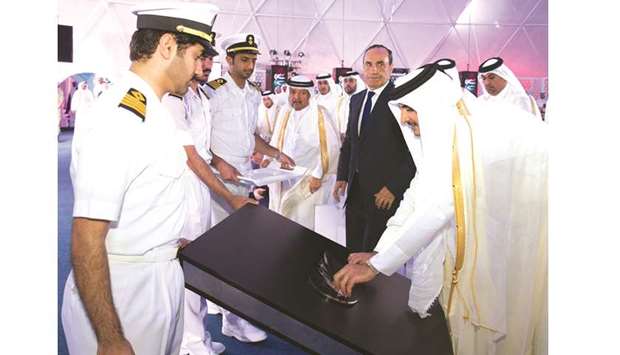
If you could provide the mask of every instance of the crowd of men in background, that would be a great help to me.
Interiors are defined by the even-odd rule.
[[[430,63],[392,82],[393,59],[391,49],[378,43],[365,49],[361,70],[347,72],[337,85],[329,72],[312,77],[294,74],[278,92],[264,91],[250,79],[255,71],[260,39],[250,32],[224,36],[216,50],[213,28],[218,9],[210,4],[186,4],[164,8],[141,8],[134,11],[139,20],[130,45],[131,67],[125,78],[96,99],[85,86],[79,87],[72,99],[88,105],[77,121],[72,150],[71,174],[75,193],[74,221],[72,235],[72,270],[65,288],[62,317],[69,350],[76,354],[221,354],[225,345],[212,341],[203,324],[207,313],[222,313],[222,334],[244,342],[262,342],[268,334],[245,320],[183,287],[183,277],[175,255],[179,246],[183,248],[243,205],[267,198],[269,208],[310,229],[317,229],[316,208],[327,205],[340,206],[346,201],[342,221],[346,228],[346,246],[352,253],[347,266],[335,276],[334,284],[348,295],[355,284],[369,281],[379,272],[389,275],[409,263],[413,271],[402,271],[409,277],[421,270],[435,270],[432,294],[410,301],[410,307],[423,318],[437,306],[444,277],[438,265],[451,257],[436,243],[449,240],[450,226],[459,222],[458,192],[451,198],[450,169],[448,131],[427,117],[487,116],[487,107],[502,106],[495,114],[540,122],[541,114],[536,100],[529,96],[501,57],[487,59],[478,69],[483,94],[477,98],[462,90],[455,63],[449,59]],[[458,354],[483,353],[502,337],[497,353],[524,354],[519,346],[532,340],[521,328],[534,322],[526,311],[517,325],[503,326],[508,311],[498,306],[498,316],[490,321],[451,323],[453,340],[460,342]],[[265,193],[241,182],[240,177],[256,168],[304,168],[305,174],[293,179],[268,185]],[[222,78],[209,78],[214,57],[219,54],[225,62]],[[461,315],[470,305],[466,289],[463,298],[455,301],[454,311]],[[436,246],[427,258],[432,267],[414,264],[429,246]],[[442,92],[452,100],[448,110],[436,95]],[[465,127],[459,126],[454,136],[466,143]],[[411,220],[417,221],[415,233],[403,233]],[[494,296],[479,292],[490,304],[499,305]],[[144,315],[159,312],[157,319]]]

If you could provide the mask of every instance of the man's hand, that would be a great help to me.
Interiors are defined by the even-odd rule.
[[[347,297],[350,297],[352,292],[353,287],[357,284],[368,282],[375,278],[376,274],[372,271],[368,265],[364,264],[347,264],[339,271],[334,275],[334,286]]]
[[[253,193],[254,199],[258,201],[262,200],[264,198],[264,194],[266,191],[266,189],[262,188],[255,188],[252,193]]]
[[[382,209],[390,209],[395,199],[395,196],[384,186],[378,193],[374,194],[375,198],[375,204],[377,208]]]
[[[293,159],[291,158],[287,155],[281,152],[280,151],[277,161],[279,161],[284,169],[291,169],[296,165]]]
[[[97,355],[136,355],[132,348],[130,344],[126,339],[122,339],[117,342],[109,343],[98,343]]]
[[[340,202],[340,196],[344,196],[344,194],[346,191],[347,185],[347,181],[343,181],[339,180],[338,182],[337,180],[332,193],[334,198],[337,202]]]
[[[71,258],[76,286],[98,342],[98,354],[134,354],[123,333],[121,323],[113,303],[107,252],[105,246],[105,240],[109,227],[109,221],[77,217],[73,219],[71,247]]]
[[[309,188],[311,193],[313,193],[317,191],[321,186],[322,185],[321,181],[322,180],[312,176],[310,178]]]
[[[376,252],[367,252],[365,253],[352,253],[349,255],[347,260],[349,264],[364,264],[372,257],[378,253]]]
[[[222,159],[218,159],[218,160],[215,166],[216,168],[219,172],[223,180],[227,181],[238,182],[239,182],[239,180],[238,176],[240,176],[241,175],[238,170],[228,163]]]
[[[187,239],[183,238],[180,238],[179,241],[179,248],[184,248],[191,243],[191,241]]]
[[[248,203],[256,205],[259,203],[257,201],[248,197],[237,195],[233,195],[228,202],[233,209],[237,210],[244,206],[244,205]]]
[[[260,168],[266,168],[271,162],[271,160],[269,159],[264,159],[260,164]]]
[[[262,153],[258,152],[255,151],[251,156],[251,159],[255,164],[260,165],[264,157],[264,156]]]

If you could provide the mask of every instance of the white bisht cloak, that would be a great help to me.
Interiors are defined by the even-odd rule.
[[[418,171],[396,213],[388,222],[388,226],[376,248],[380,252],[370,260],[382,273],[391,274],[410,258],[414,258],[409,306],[422,317],[426,316],[433,299],[438,295],[449,323],[455,354],[497,354],[514,355],[546,353],[547,327],[546,287],[547,279],[547,174],[546,132],[543,122],[523,119],[526,114],[507,105],[480,104],[476,101],[466,103],[461,92],[444,73],[437,72],[434,66],[427,66],[397,80],[396,88],[416,78],[423,83],[404,96],[389,103],[400,124],[399,103],[416,109],[419,118],[421,137],[414,137],[410,128],[401,126]]]

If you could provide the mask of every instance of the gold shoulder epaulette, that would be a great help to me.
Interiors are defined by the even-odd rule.
[[[213,89],[214,90],[216,90],[222,86],[227,82],[224,78],[219,78],[208,82],[207,85]]]
[[[145,121],[146,105],[147,101],[145,96],[141,92],[134,88],[130,88],[126,94],[122,99],[118,106],[124,108],[140,117],[143,122]]]

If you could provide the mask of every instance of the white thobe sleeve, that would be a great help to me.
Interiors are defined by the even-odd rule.
[[[323,175],[323,170],[320,156],[319,158],[319,161],[317,165],[312,171],[311,175],[316,178],[318,179],[322,179]]]
[[[387,227],[374,249],[377,253],[386,249],[394,243],[400,235],[399,232],[401,227],[405,224],[407,220],[413,213],[415,205],[414,202],[414,194],[416,190],[416,180],[414,176],[409,187],[405,192],[398,208],[394,215],[387,221]]]
[[[370,259],[371,264],[379,271],[389,276],[396,271],[405,263],[433,240],[442,228],[453,219],[454,212],[452,192],[450,186],[442,183],[438,184],[433,181],[434,177],[417,176],[420,180],[416,189],[408,189],[405,197],[381,238],[387,240],[378,243],[378,253]],[[399,224],[405,219],[404,224]]]

